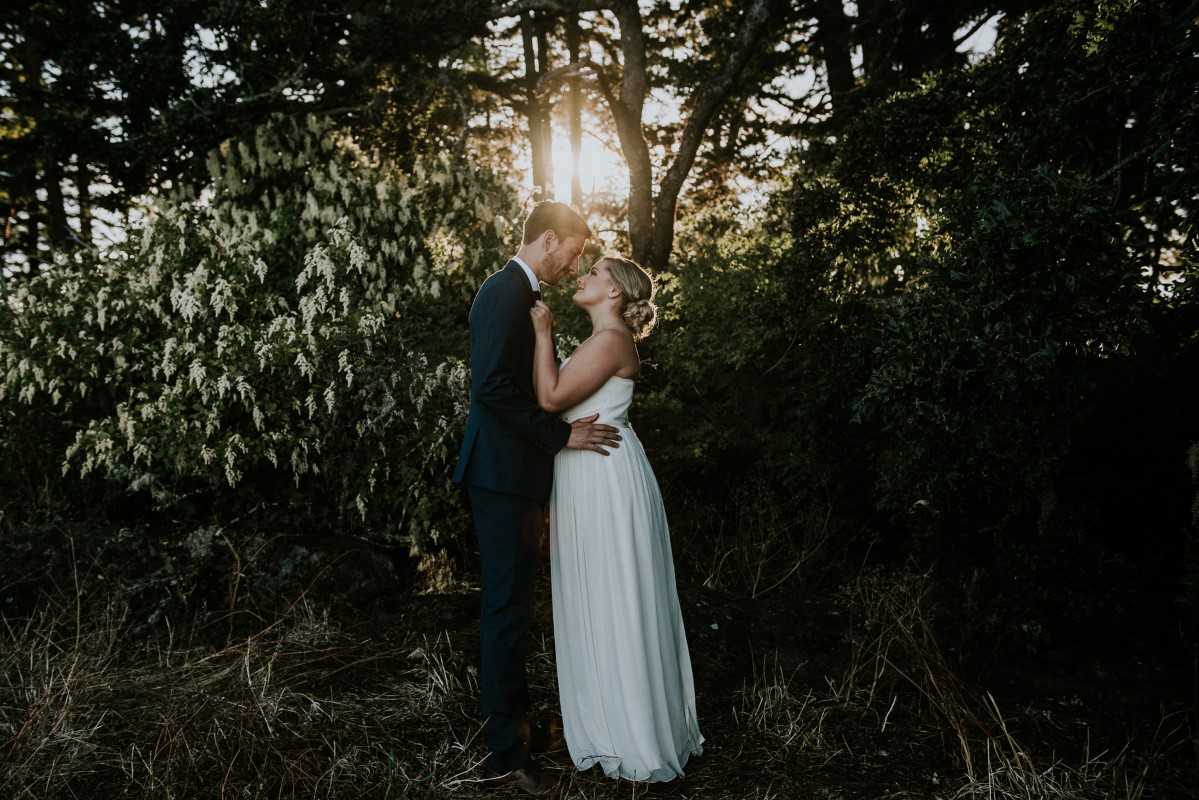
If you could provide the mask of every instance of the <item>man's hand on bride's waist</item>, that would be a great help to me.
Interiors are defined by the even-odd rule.
[[[580,418],[571,423],[571,435],[566,445],[567,449],[588,450],[598,452],[603,455],[609,455],[608,448],[617,450],[622,437],[614,426],[595,422],[600,415],[596,413],[589,416]]]

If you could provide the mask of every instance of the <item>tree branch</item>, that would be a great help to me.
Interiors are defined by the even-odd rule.
[[[523,90],[516,82],[500,80],[489,73],[475,71],[461,73],[464,81],[469,85],[498,95],[510,103],[514,109],[520,113],[527,113],[527,104]]]
[[[492,20],[518,16],[531,11],[539,11],[556,15],[575,14],[587,11],[598,11],[612,8],[614,4],[613,0],[510,0],[506,1],[500,0],[492,4],[488,13],[488,18]]]
[[[551,93],[554,89],[558,88],[570,79],[584,76],[589,71],[598,71],[598,66],[588,58],[576,62],[570,63],[543,73],[540,77],[535,88],[536,95],[540,97]]]
[[[699,147],[714,115],[727,99],[748,58],[757,48],[769,20],[768,0],[755,0],[746,11],[738,32],[735,49],[729,56],[723,67],[712,80],[704,83],[692,105],[692,112],[685,124],[680,138],[678,153],[663,179],[661,192],[664,196],[669,191],[677,193],[690,170]]]
[[[955,48],[963,43],[976,33],[987,23],[993,19],[1003,15],[1000,13],[986,14],[979,20],[964,34],[960,37],[955,38],[953,41]]]
[[[640,11],[636,0],[623,0],[615,10],[620,28],[620,38],[623,61],[623,72],[621,84],[620,101],[640,123],[645,97],[648,91],[647,74],[646,43]]]
[[[692,111],[683,128],[676,156],[663,177],[655,204],[656,224],[653,249],[653,260],[665,262],[673,243],[673,219],[679,193],[683,184],[691,170],[699,148],[717,111],[726,101],[751,55],[756,52],[769,23],[770,15],[769,0],[754,0],[744,12],[735,41],[735,45],[724,65],[711,80],[704,83],[692,102]]]

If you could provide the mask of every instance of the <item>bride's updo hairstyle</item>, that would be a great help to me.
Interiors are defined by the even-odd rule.
[[[622,319],[632,331],[634,339],[639,341],[649,334],[656,321],[656,307],[652,301],[656,287],[648,272],[634,261],[614,256],[607,256],[602,260],[606,263],[610,280],[621,292],[624,302],[622,310]]]

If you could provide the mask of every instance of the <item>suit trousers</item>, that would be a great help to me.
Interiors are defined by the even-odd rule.
[[[540,563],[539,533],[543,517],[542,504],[526,498],[467,485],[480,553],[482,578],[480,685],[484,742],[490,750],[486,765],[497,772],[504,773],[527,766],[530,705],[526,673],[536,576]]]

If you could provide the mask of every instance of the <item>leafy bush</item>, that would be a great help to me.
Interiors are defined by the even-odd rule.
[[[151,500],[138,506],[192,519],[237,519],[253,513],[256,522],[357,533],[382,541],[404,541],[418,554],[460,529],[463,513],[447,476],[467,402],[465,316],[471,294],[493,263],[511,224],[510,195],[488,173],[442,158],[427,158],[408,175],[372,158],[326,121],[279,118],[260,129],[252,141],[229,141],[208,157],[209,183],[198,191],[185,189],[160,204],[125,253],[61,264],[15,292],[0,311],[0,406],[6,418],[7,444],[15,453],[28,438],[53,442],[56,472],[86,480],[101,475],[118,499]]]
[[[1102,6],[1066,0],[1008,22],[996,55],[967,70],[927,76],[920,86],[867,108],[842,129],[835,147],[820,148],[798,166],[793,199],[794,247],[771,277],[794,311],[776,316],[798,339],[777,382],[763,375],[755,391],[784,394],[796,403],[787,430],[799,446],[791,475],[805,487],[833,478],[849,523],[877,527],[884,536],[877,555],[938,565],[968,624],[989,635],[1014,628],[1033,646],[1052,634],[1086,629],[1120,614],[1147,583],[1177,581],[1188,492],[1180,465],[1196,429],[1182,398],[1194,396],[1199,372],[1194,294],[1195,113],[1196,49],[1180,3]]]
[[[675,555],[693,561],[710,586],[738,587],[753,594],[815,581],[835,569],[854,538],[846,525],[830,524],[830,519],[846,509],[835,475],[808,482],[796,480],[796,463],[813,461],[808,417],[821,415],[812,386],[797,377],[811,354],[801,307],[774,267],[792,247],[785,193],[780,192],[758,209],[730,203],[705,207],[681,221],[672,271],[657,274],[660,323],[639,348],[644,362],[634,422],[648,450],[669,507],[671,526],[686,544]]]

